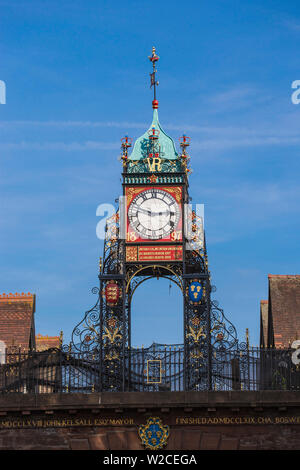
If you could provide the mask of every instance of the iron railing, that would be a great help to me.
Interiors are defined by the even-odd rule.
[[[131,348],[126,351],[125,366],[125,382],[120,390],[141,392],[150,391],[216,390],[230,391],[235,390],[300,390],[300,369],[295,363],[293,356],[294,350],[288,349],[271,349],[249,348],[230,350],[211,350],[210,386],[207,381],[208,368],[202,365],[194,370],[192,376],[194,380],[187,385],[185,378],[185,352],[183,346],[179,345],[166,346],[153,344],[150,348]],[[105,377],[104,371],[100,369],[100,357],[99,352],[67,352],[62,349],[50,349],[42,352],[37,351],[6,353],[5,358],[0,366],[0,393],[16,392],[21,393],[90,393],[104,390]]]

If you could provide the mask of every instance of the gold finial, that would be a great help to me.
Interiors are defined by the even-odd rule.
[[[246,339],[247,349],[249,349],[249,331],[247,327],[246,329]]]
[[[149,60],[153,63],[153,68],[155,68],[155,62],[159,60],[159,56],[156,55],[156,49],[153,45],[152,50],[152,54],[153,55],[149,56]]]
[[[59,342],[59,346],[61,349],[63,342],[63,331],[60,332]]]

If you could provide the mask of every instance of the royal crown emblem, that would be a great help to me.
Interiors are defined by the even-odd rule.
[[[157,417],[150,417],[147,421],[147,425],[140,425],[138,432],[142,442],[145,447],[149,449],[154,450],[160,449],[167,444],[167,440],[169,436],[169,426],[163,425],[161,419]]]

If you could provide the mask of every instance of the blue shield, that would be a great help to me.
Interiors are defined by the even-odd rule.
[[[169,434],[169,428],[167,425],[163,425],[160,418],[157,417],[153,418],[149,418],[146,425],[141,425],[139,428],[139,434],[142,441],[146,448],[154,450],[162,448],[167,442]]]
[[[193,302],[200,302],[202,298],[203,294],[203,288],[202,284],[198,281],[192,281],[189,286],[188,291],[188,296],[190,301]]]

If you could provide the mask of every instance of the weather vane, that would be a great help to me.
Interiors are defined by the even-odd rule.
[[[152,54],[153,55],[149,56],[149,59],[152,63],[153,67],[153,71],[154,72],[150,73],[150,89],[153,85],[154,89],[154,98],[153,103],[152,101],[153,108],[158,108],[158,102],[156,98],[156,87],[159,83],[160,82],[156,81],[156,72],[157,74],[156,66],[156,62],[159,60],[159,56],[156,55],[156,50],[154,46],[152,49]]]

